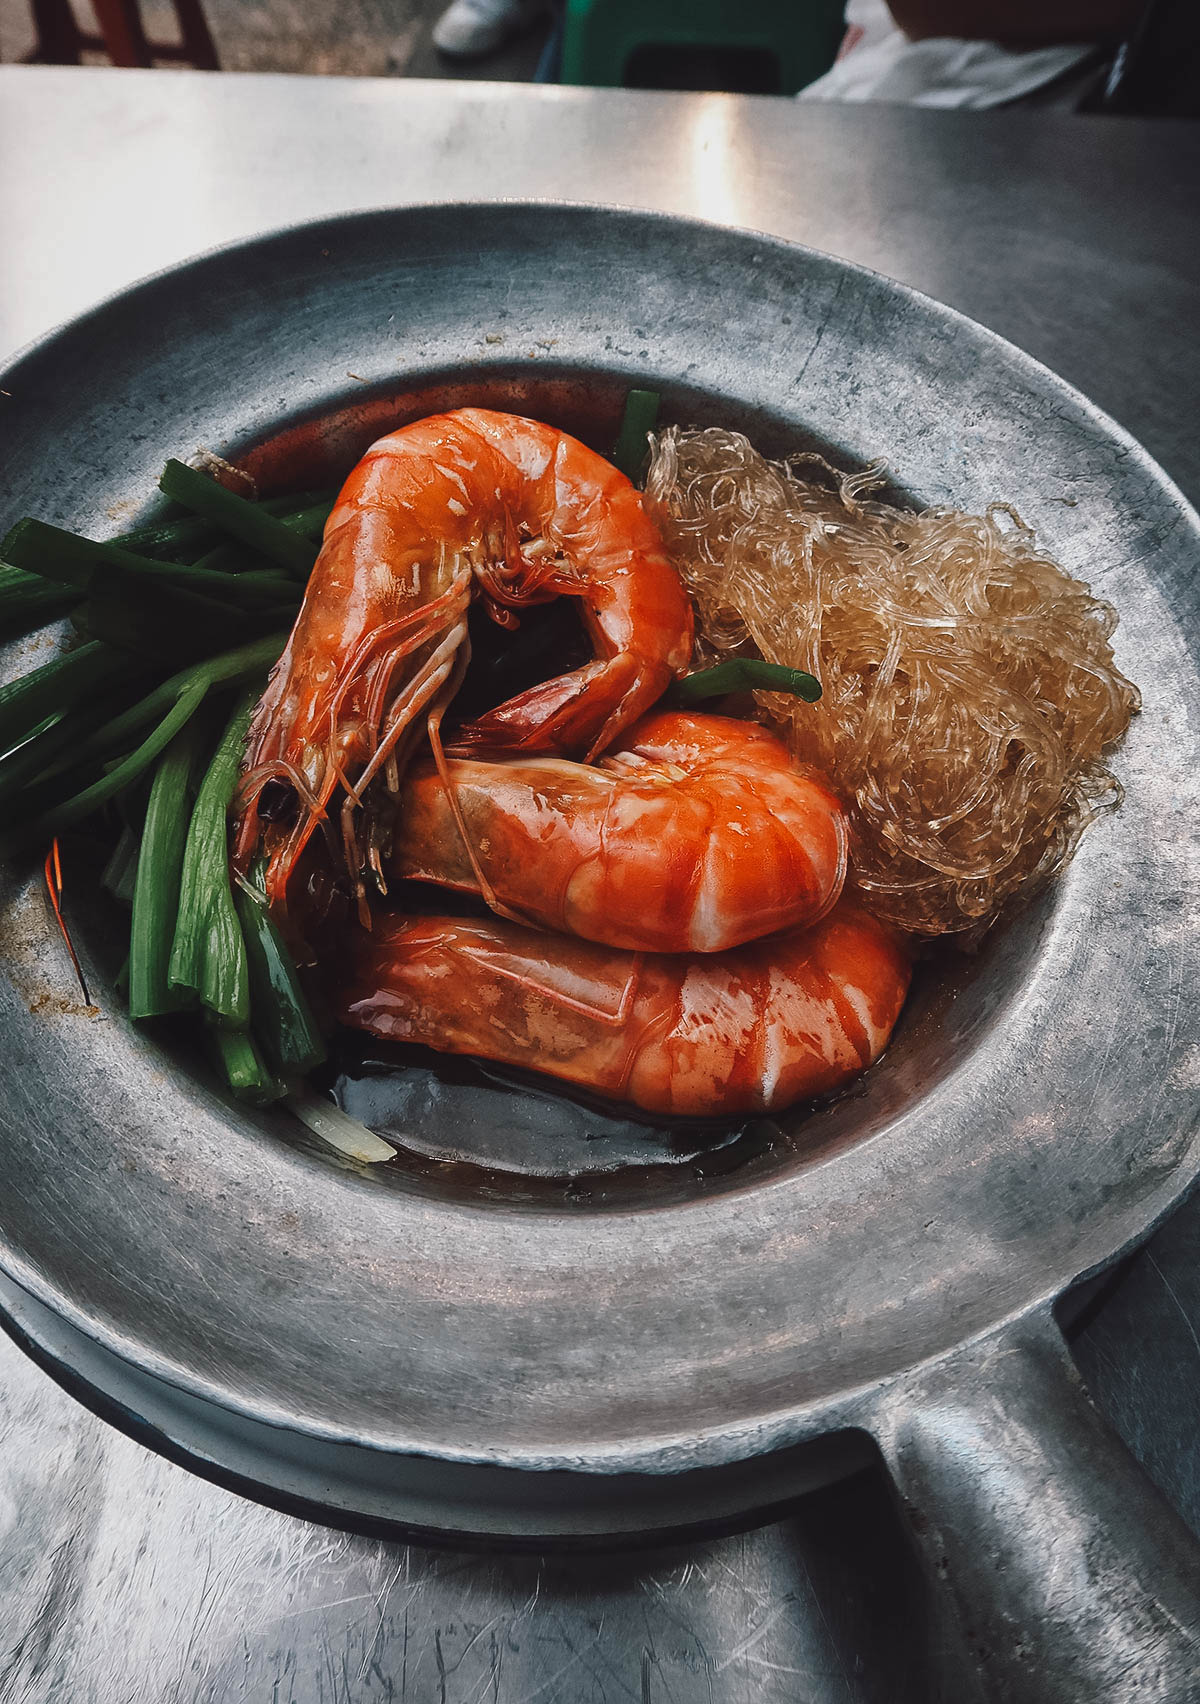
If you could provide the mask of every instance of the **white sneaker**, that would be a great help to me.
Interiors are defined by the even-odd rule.
[[[496,51],[512,36],[536,22],[547,11],[547,0],[454,0],[433,29],[433,42],[440,52],[453,57],[478,57]]]

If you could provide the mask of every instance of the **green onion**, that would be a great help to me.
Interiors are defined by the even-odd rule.
[[[266,560],[260,551],[249,549],[245,544],[225,541],[218,544],[196,560],[194,566],[201,571],[218,571],[228,574],[241,574],[263,565]],[[299,536],[319,542],[324,526],[332,507],[332,502],[326,498],[316,504],[292,513],[281,514],[277,517],[281,525]],[[295,587],[295,574],[288,572],[282,576],[290,584]]]
[[[87,594],[102,575],[120,574],[130,597],[139,597],[158,586],[205,595],[231,606],[259,606],[277,600],[285,586],[294,595],[294,583],[275,569],[241,573],[221,572],[198,566],[161,562],[137,555],[115,544],[97,543],[30,517],[17,522],[8,535],[4,546],[11,564],[50,581],[67,585]]]
[[[337,488],[311,488],[258,500],[256,506],[265,513],[270,514],[290,525],[295,525],[298,518],[317,508],[323,508],[325,516],[331,510],[337,494]],[[305,530],[302,524],[298,530]]]
[[[661,399],[657,392],[631,388],[627,395],[621,424],[612,459],[618,469],[632,481],[636,481],[643,468],[648,452],[647,440],[656,423]]]
[[[175,460],[169,460],[159,482],[160,488],[168,497],[208,519],[223,530],[282,566],[299,579],[306,580],[315,560],[316,548],[273,516],[265,515],[259,506],[231,492],[206,475]]]
[[[165,666],[195,661],[227,644],[231,626],[245,627],[246,612],[233,613],[226,605],[171,584],[136,584],[123,570],[102,568],[93,575],[88,597],[76,614],[75,626],[90,637],[135,654],[153,653]]]
[[[77,820],[74,797],[94,779],[97,766],[105,759],[120,757],[140,734],[171,717],[173,727],[181,726],[176,708],[182,698],[195,694],[193,709],[211,687],[260,680],[280,652],[286,635],[280,632],[222,654],[177,673],[117,716],[96,726],[96,717],[80,712],[62,719],[65,726],[51,724],[34,739],[0,763],[0,801],[14,826],[7,836],[0,835],[0,850],[16,851],[27,845],[36,834],[56,825],[64,801],[71,806],[69,821]],[[114,793],[113,774],[135,780],[162,747],[142,746],[133,758],[150,751],[145,763],[126,762],[103,778],[97,804]],[[69,761],[46,764],[69,745]],[[126,673],[133,665],[133,659],[124,658]]]
[[[181,464],[169,462],[161,483],[165,495],[194,513],[134,528],[115,541],[97,542],[30,518],[9,529],[0,566],[0,636],[21,634],[70,613],[87,641],[0,691],[0,856],[39,842],[118,797],[125,827],[101,879],[113,894],[132,903],[130,955],[123,973],[131,1015],[138,1020],[166,1015],[198,1000],[220,1066],[233,1092],[256,1104],[268,1104],[325,1057],[320,1033],[281,935],[254,889],[230,889],[227,821],[247,728],[264,675],[280,654],[333,502],[330,492],[305,492],[252,504]],[[250,688],[228,722],[192,800],[195,765],[209,718],[196,715],[212,690],[230,686]],[[248,642],[220,651],[231,630]]]
[[[98,704],[94,700],[83,707],[46,720],[37,727],[26,741],[0,761],[0,807],[12,806],[12,817],[46,808],[65,794],[61,786],[46,791],[43,785],[48,775],[77,767],[75,755],[81,742],[95,731],[98,718]]]
[[[115,543],[99,543],[32,517],[26,517],[16,522],[7,535],[0,550],[5,560],[45,579],[86,590],[97,567],[105,565],[140,575],[151,573],[169,575],[188,571],[177,565],[156,563]]]
[[[9,641],[21,638],[43,626],[68,614],[79,601],[79,593],[70,588],[47,584],[47,580],[0,561],[0,641]]]
[[[264,560],[260,554],[249,550],[243,544],[223,540],[197,558],[193,566],[200,572],[219,572],[229,575],[238,575],[264,567]],[[293,577],[276,570],[288,583],[294,585]]]
[[[307,1087],[298,1087],[287,1095],[285,1104],[316,1136],[343,1155],[362,1163],[381,1163],[396,1157],[396,1148],[379,1137],[371,1130]]]
[[[790,693],[809,703],[816,702],[821,696],[822,688],[816,677],[803,671],[755,659],[740,658],[729,660],[690,675],[676,682],[669,688],[664,701],[680,708],[736,692],[753,690]]]
[[[113,542],[96,542],[31,518],[9,529],[0,566],[0,636],[21,634],[70,612],[88,640],[0,690],[0,819],[0,856],[43,840],[120,796],[125,825],[102,879],[112,893],[132,903],[131,950],[125,971],[131,1015],[138,1020],[174,1012],[196,1000],[204,1010],[213,1047],[232,1091],[257,1104],[272,1102],[325,1056],[319,1030],[281,936],[256,892],[230,887],[227,820],[247,728],[264,674],[280,654],[334,498],[331,492],[308,492],[252,504],[179,463],[168,463],[161,484],[165,494],[194,513],[133,529]],[[230,719],[191,802],[194,771],[207,720],[196,714],[212,690],[250,686]],[[269,624],[273,631],[221,652],[231,629],[244,639]],[[136,783],[153,772],[148,793]]]
[[[279,515],[281,523],[301,536],[307,538],[319,540],[334,505],[334,499],[328,495],[292,513]]]
[[[76,626],[92,638],[133,653],[154,655],[164,666],[195,662],[224,648],[234,631],[248,637],[272,629],[295,614],[294,583],[272,574],[269,584],[254,584],[249,601],[259,607],[235,609],[217,599],[147,577],[136,580],[122,570],[102,567],[94,574],[87,599],[75,615]],[[290,604],[280,603],[292,593]]]
[[[249,979],[245,947],[229,884],[227,814],[239,772],[246,732],[257,695],[245,695],[231,716],[199,789],[189,826],[183,864],[177,922],[168,969],[168,986],[195,992],[201,1003],[232,1028],[245,1030],[249,1025],[250,1005]]]
[[[210,1022],[208,1029],[224,1076],[233,1093],[253,1105],[266,1105],[281,1098],[285,1092],[284,1085],[275,1078],[265,1064],[252,1036],[247,1032],[232,1029],[218,1022]]]
[[[248,609],[273,607],[285,600],[294,612],[299,606],[299,589],[293,579],[277,569],[248,570],[235,575],[225,574],[212,577],[226,582],[220,594]],[[198,575],[200,570],[191,570]]]
[[[137,866],[133,900],[129,968],[129,1007],[132,1018],[143,1019],[178,1010],[187,998],[168,985],[168,968],[177,919],[182,867],[189,817],[189,787],[201,735],[201,719],[195,719],[169,744],[159,761],[150,793]]]
[[[205,546],[213,540],[214,524],[201,516],[190,514],[183,517],[153,521],[117,536],[112,542],[139,553],[154,556],[160,554],[174,555]],[[313,525],[322,525],[332,505],[335,493],[328,490],[307,490],[260,500],[255,505],[265,513],[275,516],[305,535]],[[322,510],[318,524],[311,517]]]
[[[138,859],[138,844],[137,839],[127,824],[122,829],[120,836],[101,876],[101,883],[114,898],[125,904],[132,904]]]
[[[286,632],[277,632],[195,664],[173,675],[115,719],[94,731],[79,747],[74,755],[76,762],[81,763],[105,757],[122,749],[132,737],[166,713],[182,694],[198,684],[209,688],[226,684],[236,684],[262,677],[277,659],[286,641]]]
[[[150,558],[170,557],[185,560],[191,555],[212,544],[214,530],[211,523],[193,514],[178,519],[148,524],[119,535],[111,541],[116,546]]]
[[[61,715],[66,711],[125,680],[134,666],[128,656],[94,641],[58,657],[0,689],[0,753],[9,752],[26,740],[48,717]],[[150,665],[143,662],[142,671]]]
[[[282,1077],[303,1075],[325,1059],[325,1052],[317,1025],[293,963],[279,931],[257,892],[240,883],[234,894],[247,952],[254,1031],[269,1062]]]
[[[219,575],[227,582],[232,582],[240,591],[248,584],[255,584],[271,579],[274,583],[288,587],[293,598],[298,596],[299,590],[295,577],[261,555],[236,542],[224,541],[198,558],[191,568],[190,572],[207,580],[212,576]]]
[[[7,855],[48,838],[89,815],[132,783],[151,765],[162,750],[198,709],[207,689],[204,683],[197,683],[182,693],[172,707],[142,743],[94,782],[63,799],[30,820],[28,817],[9,833],[0,838],[0,855]]]

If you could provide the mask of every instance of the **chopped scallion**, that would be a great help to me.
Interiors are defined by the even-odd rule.
[[[138,842],[130,828],[125,825],[101,876],[102,886],[119,901],[125,904],[132,904],[138,860]]]
[[[232,685],[261,678],[278,657],[286,640],[286,632],[278,632],[214,656],[174,674],[122,714],[91,733],[73,753],[75,761],[80,763],[108,756],[123,749],[131,737],[152,724],[187,690],[201,684],[208,688],[227,684]]]
[[[250,1015],[249,977],[245,947],[229,884],[227,813],[239,772],[244,741],[255,698],[247,695],[239,702],[224,731],[198,791],[189,826],[183,862],[177,921],[168,970],[168,986],[194,992],[201,1003],[230,1027],[246,1030]]]
[[[252,1036],[247,1032],[230,1028],[219,1022],[210,1022],[208,1028],[218,1060],[229,1087],[235,1095],[253,1105],[267,1105],[281,1098],[285,1086],[275,1078],[265,1063]]]
[[[339,1108],[307,1088],[300,1088],[286,1095],[285,1104],[315,1135],[339,1152],[355,1160],[365,1163],[379,1163],[395,1157],[397,1149]]]
[[[301,1076],[325,1059],[320,1033],[288,950],[267,908],[257,895],[240,885],[234,893],[248,960],[253,1028],[268,1061],[282,1076]]]
[[[656,424],[661,398],[657,392],[631,388],[627,395],[622,420],[612,458],[616,466],[632,481],[636,482],[645,464],[648,452],[648,436]]]
[[[123,548],[150,557],[164,557],[187,561],[216,543],[216,529],[211,521],[193,513],[183,517],[150,522],[120,535],[112,541]],[[333,492],[311,490],[261,500],[256,506],[266,514],[275,516],[294,530],[307,537],[319,531],[332,505]]]
[[[195,719],[169,744],[159,761],[152,784],[138,858],[133,903],[129,967],[129,1005],[132,1018],[144,1019],[180,1009],[187,997],[168,984],[168,968],[177,919],[184,849],[187,837],[191,777],[199,748],[202,719]]]
[[[231,492],[206,475],[176,460],[169,460],[158,484],[166,496],[206,518],[221,529],[282,566],[298,579],[306,580],[315,560],[316,546],[273,517],[262,512],[261,507]]]
[[[18,567],[0,561],[0,641],[9,641],[21,638],[43,626],[68,614],[79,601],[80,594],[72,588],[53,584]]]
[[[816,677],[803,671],[755,659],[739,658],[729,660],[687,676],[671,685],[664,700],[677,707],[684,707],[733,693],[753,690],[788,693],[810,703],[820,700],[822,689]]]
[[[94,641],[57,657],[41,667],[0,688],[0,753],[8,752],[24,742],[49,716],[59,716],[127,678],[133,666],[128,656]]]
[[[205,695],[205,684],[197,683],[183,692],[157,725],[137,747],[96,780],[53,805],[31,820],[27,818],[12,831],[0,838],[0,856],[41,842],[86,817],[113,798],[142,774],[197,710]]]

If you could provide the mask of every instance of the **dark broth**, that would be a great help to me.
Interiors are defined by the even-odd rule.
[[[695,1180],[726,1175],[782,1138],[775,1120],[758,1116],[736,1120],[651,1120],[624,1106],[569,1092],[554,1079],[426,1049],[385,1043],[356,1032],[342,1031],[333,1043],[329,1063],[317,1081],[345,1111],[398,1146],[397,1163],[491,1194],[530,1200],[575,1200],[581,1205],[600,1205],[637,1182],[671,1171]]]

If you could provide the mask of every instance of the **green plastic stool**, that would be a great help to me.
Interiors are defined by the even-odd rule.
[[[776,92],[791,95],[831,68],[844,32],[844,0],[689,0],[567,0],[563,28],[561,82],[569,84],[616,87],[628,83],[640,60],[666,50],[721,52],[773,61],[779,70]]]

